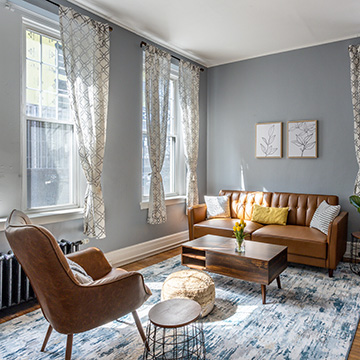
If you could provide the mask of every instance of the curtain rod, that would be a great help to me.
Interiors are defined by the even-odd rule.
[[[51,0],[44,0],[51,4],[58,7],[61,5]],[[113,30],[113,28],[111,27],[109,27],[109,31],[112,32]]]
[[[141,49],[143,46],[147,46],[147,43],[143,41],[141,41],[140,45]],[[177,57],[173,55],[171,55],[171,57],[179,61],[180,61],[180,58]],[[205,70],[202,68],[200,68],[200,71],[202,72]],[[49,1],[51,0],[47,0]]]

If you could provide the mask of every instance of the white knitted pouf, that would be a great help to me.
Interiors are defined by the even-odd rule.
[[[201,317],[206,316],[213,308],[215,300],[215,285],[213,279],[206,273],[200,270],[188,269],[189,270],[184,270],[173,273],[168,276],[163,284],[161,294],[161,301],[177,298],[187,298],[198,302],[202,310]]]

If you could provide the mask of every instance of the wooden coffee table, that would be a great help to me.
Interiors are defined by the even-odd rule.
[[[264,305],[266,302],[266,285],[268,285],[276,278],[279,290],[281,288],[280,275],[287,267],[287,247],[276,245],[252,241],[251,240],[245,241],[245,253],[237,253],[235,250],[235,239],[231,238],[212,235],[206,235],[202,237],[182,244],[182,264],[191,268],[203,270],[244,280],[261,284],[262,300]]]

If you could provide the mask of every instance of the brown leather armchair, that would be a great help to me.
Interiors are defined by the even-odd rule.
[[[112,268],[100,249],[90,248],[68,255],[70,259],[80,264],[94,280],[87,284],[80,284],[75,278],[65,257],[52,234],[47,230],[40,226],[33,225],[28,217],[20,211],[13,210],[6,222],[6,236],[13,251],[28,277],[36,294],[44,316],[50,324],[41,350],[44,350],[53,328],[60,333],[67,334],[67,340],[65,360],[71,359],[73,334],[83,332],[94,328],[121,317],[131,312],[143,341],[146,345],[146,338],[136,311],[150,296],[152,292],[146,287],[142,274],[135,272],[128,272],[119,268]]]

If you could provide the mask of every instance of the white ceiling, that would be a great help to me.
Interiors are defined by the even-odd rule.
[[[241,60],[355,37],[360,35],[360,0],[182,0],[178,1],[170,0],[70,0],[70,1],[103,17],[156,43],[209,67]]]

